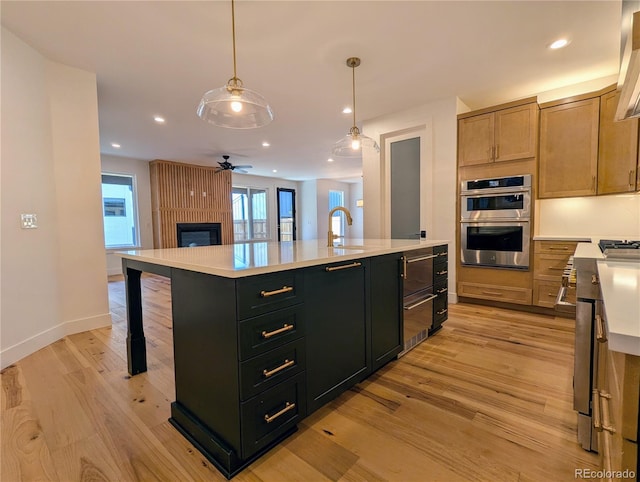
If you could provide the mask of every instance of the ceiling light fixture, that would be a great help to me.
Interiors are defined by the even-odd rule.
[[[342,111],[342,113],[347,114],[351,114],[353,112],[351,108],[352,107],[345,107]]]
[[[346,60],[346,65],[352,69],[352,94],[353,100],[352,104],[353,116],[353,125],[346,136],[338,141],[332,148],[332,158],[360,158],[362,154],[362,149],[364,146],[374,148],[379,153],[379,146],[373,139],[360,133],[359,129],[356,125],[356,112],[355,89],[355,68],[360,65],[361,61],[358,57],[351,57]]]
[[[261,127],[273,121],[273,112],[264,97],[258,93],[244,87],[242,81],[237,77],[236,68],[235,12],[234,0],[231,0],[232,24],[233,64],[233,76],[225,86],[206,92],[203,96],[197,109],[197,115],[202,119],[208,122],[221,127],[240,129],[247,129]]]
[[[264,141],[263,143],[262,141],[262,146],[265,147],[270,147],[270,143],[266,141]]]
[[[557,50],[555,49],[560,49],[567,46],[570,42],[566,39],[558,39],[549,45],[549,48],[552,49]]]
[[[165,123],[165,118],[164,118],[160,116],[154,116],[154,121],[157,123],[161,124]]]
[[[121,145],[117,143],[112,143],[111,145],[112,147],[117,149],[121,148]]]

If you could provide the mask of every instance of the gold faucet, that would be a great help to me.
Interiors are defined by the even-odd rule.
[[[328,238],[327,243],[328,241],[327,247],[333,247],[333,240],[339,238],[340,236],[334,234],[331,228],[332,224],[332,216],[336,211],[340,211],[344,212],[349,226],[352,225],[352,216],[347,208],[340,206],[334,208],[329,212],[328,223]]]

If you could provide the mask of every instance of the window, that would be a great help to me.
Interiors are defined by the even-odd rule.
[[[334,235],[340,236],[340,237],[344,236],[345,229],[344,224],[345,217],[344,213],[340,211],[336,211],[333,215],[331,221],[331,229]],[[329,190],[329,211],[336,207],[340,206],[344,207],[344,191],[339,191]]]
[[[269,238],[268,228],[267,205],[267,189],[236,187],[232,187],[232,206],[234,229],[234,241],[237,242],[255,240],[263,240]]]
[[[105,242],[105,248],[121,248],[138,246],[138,221],[135,200],[135,177],[130,175],[102,173],[102,195]]]

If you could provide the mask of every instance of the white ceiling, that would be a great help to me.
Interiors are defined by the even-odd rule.
[[[342,108],[351,103],[351,70],[344,64],[347,57],[360,56],[363,64],[356,69],[357,122],[370,119],[454,95],[474,110],[587,80],[615,75],[619,67],[621,1],[260,1],[236,0],[236,24],[238,75],[247,87],[266,96],[275,114],[275,121],[261,129],[235,130],[216,127],[199,119],[194,112],[203,92],[223,86],[232,75],[231,1],[1,1],[1,24],[51,60],[97,73],[101,150],[105,154],[148,160],[159,158],[214,166],[227,153],[234,164],[253,164],[252,174],[300,180],[318,178],[350,179],[361,175],[360,162],[327,162],[332,144],[348,132],[352,117],[341,113]],[[561,35],[572,40],[567,48],[553,52],[545,47]],[[153,115],[165,116],[166,125],[154,124]],[[263,140],[272,143],[268,149],[261,146]],[[121,144],[120,150],[111,147],[112,141]]]

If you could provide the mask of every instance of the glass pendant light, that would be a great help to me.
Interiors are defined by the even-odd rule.
[[[356,112],[355,89],[355,68],[361,64],[360,58],[355,57],[351,57],[346,60],[346,65],[352,69],[352,92],[353,102],[352,106],[353,120],[353,125],[350,129],[347,135],[334,144],[332,151],[332,157],[343,158],[361,158],[363,147],[372,148],[379,152],[379,147],[375,140],[361,133],[359,129],[356,125]]]
[[[233,76],[225,86],[206,92],[203,96],[197,109],[197,115],[202,119],[217,126],[238,129],[247,129],[261,127],[273,121],[273,112],[264,97],[258,93],[244,87],[242,81],[237,77],[236,68],[235,12],[234,0],[231,1],[232,21],[233,55]]]

